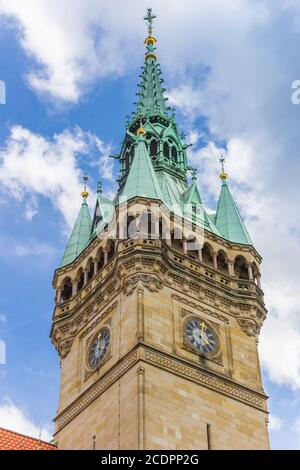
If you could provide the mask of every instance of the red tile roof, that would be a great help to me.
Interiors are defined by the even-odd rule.
[[[57,450],[56,446],[40,440],[5,429],[0,428],[0,450]]]

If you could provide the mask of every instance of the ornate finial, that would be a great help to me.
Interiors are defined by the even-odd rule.
[[[153,15],[152,8],[148,8],[147,10],[147,14],[144,18],[144,19],[146,22],[148,29],[148,34],[151,38],[152,35],[152,33],[153,27],[152,29],[153,24],[153,21],[156,17],[156,15]]]
[[[140,136],[144,136],[146,132],[143,126],[143,123],[141,118],[140,120],[140,126],[137,131],[137,135]]]
[[[152,8],[148,8],[147,11],[147,15],[143,18],[146,22],[148,29],[148,36],[145,40],[145,43],[147,47],[147,51],[145,57],[146,61],[148,58],[151,59],[156,60],[157,58],[154,52],[155,48],[156,40],[152,35],[153,31],[153,21],[156,17],[152,12]]]
[[[84,187],[84,189],[82,193],[81,194],[82,197],[85,201],[89,195],[89,193],[87,191],[87,183],[89,178],[88,177],[86,173],[85,173],[83,177]]]
[[[103,189],[102,185],[102,181],[99,180],[97,184],[97,192],[98,194],[102,194]]]
[[[222,170],[220,176],[220,178],[223,182],[224,181],[228,178],[228,174],[225,171],[225,156],[224,158],[222,154],[221,157],[219,161],[220,161]]]

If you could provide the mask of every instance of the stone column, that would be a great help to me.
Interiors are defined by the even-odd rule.
[[[235,277],[233,276],[235,276],[234,267],[234,261],[228,260],[227,259],[228,271],[229,276]]]
[[[108,248],[105,248],[104,251],[104,267],[108,262]]]
[[[257,276],[257,284],[260,289],[262,289],[261,282],[261,276],[259,273]]]
[[[96,258],[94,258],[94,277],[98,272],[98,259]]]
[[[61,304],[62,298],[62,287],[58,287],[57,291],[56,300],[56,304],[59,305]]]
[[[143,450],[145,447],[145,370],[143,367],[139,367],[137,371],[138,377],[138,446],[139,450]]]
[[[252,264],[250,263],[247,264],[248,272],[248,276],[250,281],[253,281],[254,279],[253,277],[253,273]]]
[[[79,280],[75,279],[72,284],[72,296],[75,296],[77,294],[78,290],[78,281]]]
[[[88,270],[86,267],[84,270],[84,286],[87,284],[88,280]]]
[[[187,247],[187,240],[185,239],[183,239],[183,250],[184,254],[187,254],[187,250],[188,252]]]
[[[199,262],[202,262],[203,261],[202,250],[203,249],[199,249],[198,252],[198,256]]]
[[[216,269],[217,271],[218,267],[217,258],[217,254],[215,253],[212,254],[213,258],[213,261],[214,269]]]

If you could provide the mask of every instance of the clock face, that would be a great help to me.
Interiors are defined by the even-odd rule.
[[[193,318],[188,320],[185,327],[185,332],[187,339],[188,343],[197,351],[201,353],[209,354],[214,353],[217,349],[217,340],[215,335],[210,327],[202,320]]]
[[[109,330],[105,328],[100,331],[98,335],[94,337],[90,346],[88,356],[88,363],[91,368],[96,368],[100,365],[108,350],[110,342],[110,335]]]

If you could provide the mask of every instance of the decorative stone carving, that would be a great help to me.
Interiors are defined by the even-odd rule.
[[[66,358],[70,351],[73,343],[73,338],[69,338],[65,340],[64,340],[59,343],[58,350],[59,354],[61,358],[62,359]]]
[[[162,290],[163,285],[162,281],[155,275],[147,274],[138,274],[130,277],[125,280],[124,282],[122,292],[128,296],[132,294],[135,290],[136,289],[139,282],[151,292],[158,292],[161,288]]]
[[[249,336],[256,336],[260,331],[260,325],[254,320],[250,318],[237,317],[237,321],[242,330]]]

